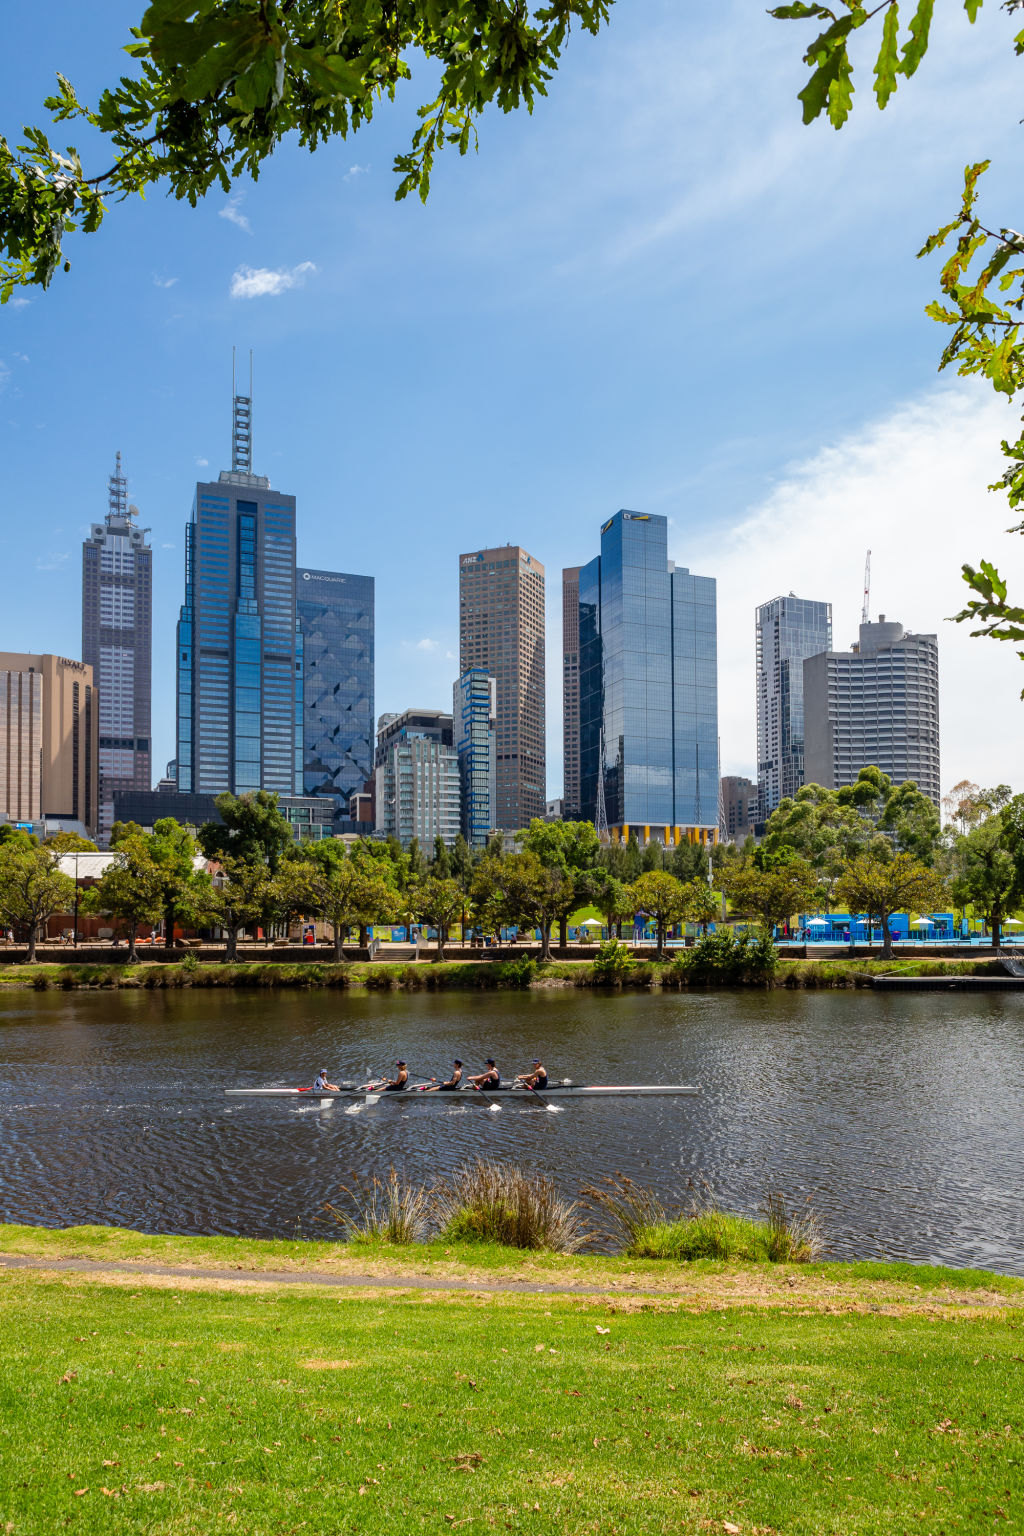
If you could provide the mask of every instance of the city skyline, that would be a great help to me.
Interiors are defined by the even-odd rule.
[[[6,554],[19,579],[7,594],[6,646],[78,655],[78,548],[105,508],[101,489],[119,446],[154,549],[154,633],[167,634],[181,601],[182,520],[193,482],[224,461],[231,346],[256,348],[258,466],[298,498],[300,565],[377,574],[377,712],[417,700],[445,707],[458,666],[454,555],[515,540],[547,567],[547,715],[557,721],[561,690],[559,573],[591,547],[595,528],[621,505],[669,516],[669,556],[719,576],[722,771],[757,773],[751,706],[750,616],[757,603],[793,588],[830,599],[839,646],[857,635],[865,548],[874,549],[874,607],[941,638],[943,730],[964,756],[945,758],[949,778],[1012,779],[1016,753],[1005,726],[1021,687],[1013,646],[975,640],[945,619],[964,605],[960,562],[993,559],[1016,586],[1024,579],[1024,548],[1003,533],[1014,517],[986,487],[1000,472],[999,438],[1014,435],[1012,414],[983,382],[935,378],[942,333],[922,312],[937,290],[937,264],[914,255],[957,203],[956,166],[992,154],[986,196],[999,208],[1017,135],[1017,68],[996,25],[970,27],[959,8],[936,12],[927,64],[881,116],[865,104],[841,135],[800,123],[792,29],[728,0],[698,15],[670,0],[617,9],[602,37],[576,39],[535,116],[485,114],[479,155],[440,157],[428,206],[393,202],[392,156],[410,137],[405,108],[383,106],[358,142],[308,155],[283,143],[258,181],[191,207],[158,197],[124,206],[99,237],[70,242],[72,272],[2,308],[0,415],[5,431]],[[57,0],[50,13],[84,88],[118,72],[127,14],[116,4],[94,14]],[[9,122],[34,121],[53,72],[17,11],[3,74]],[[154,651],[154,773],[173,755],[174,674],[169,645]],[[754,40],[721,96],[684,88],[694,68],[714,72],[738,27]],[[562,794],[560,732],[548,730],[548,798]],[[724,333],[703,296],[713,289],[731,294],[732,322]],[[992,131],[977,145],[971,119],[983,96]],[[621,102],[644,102],[621,133]],[[402,555],[388,575],[381,545]]]

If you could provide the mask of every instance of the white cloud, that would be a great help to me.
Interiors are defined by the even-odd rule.
[[[154,285],[162,289],[169,289],[178,283],[179,279],[175,276],[166,278],[154,273],[153,280]]]
[[[53,571],[59,569],[69,558],[69,552],[54,552],[36,559],[36,569],[43,571]]]
[[[31,301],[26,297],[18,295],[12,298],[9,302],[11,309],[21,309],[28,306]]]
[[[8,365],[2,360],[0,360],[0,393],[2,393],[10,379],[11,371]]]
[[[226,205],[218,210],[218,216],[230,222],[249,234],[253,233],[248,218],[239,210],[242,199],[242,194],[238,194],[230,199]]]
[[[170,542],[164,542],[161,547],[164,549],[172,550],[176,547],[174,543]]]
[[[230,294],[232,298],[248,299],[265,296],[273,296],[300,285],[307,275],[318,270],[312,261],[305,261],[290,269],[277,269],[255,268],[244,265],[238,268],[231,278]]]
[[[1015,518],[1004,498],[985,489],[1001,470],[1000,438],[1016,432],[1014,411],[981,386],[961,384],[935,389],[868,424],[788,470],[767,498],[728,531],[673,532],[669,549],[679,563],[718,578],[719,630],[719,700],[723,771],[755,775],[754,610],[757,605],[785,593],[833,602],[833,646],[846,650],[858,634],[866,549],[872,549],[871,616],[884,613],[910,630],[938,635],[943,785],[965,776],[981,783],[1009,782],[1023,791],[1024,669],[1012,645],[970,637],[969,626],[946,622],[969,597],[960,575],[961,564],[993,559],[1016,593],[1024,595],[1024,544],[1003,532]]]
[[[347,182],[357,179],[359,176],[369,174],[371,168],[367,165],[353,164],[344,175],[343,180]]]
[[[208,459],[204,457],[198,457],[195,462],[198,467],[207,467],[209,463]]]
[[[439,642],[431,638],[423,638],[416,642],[415,648],[420,651],[431,652],[436,651],[439,646]]]

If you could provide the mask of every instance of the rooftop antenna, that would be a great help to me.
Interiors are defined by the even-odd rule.
[[[871,552],[869,548],[866,555],[864,579],[863,605],[861,619],[862,624],[869,624],[869,609],[871,578]]]
[[[247,395],[238,394],[236,371],[236,348],[232,348],[232,387],[233,401],[232,424],[232,456],[231,465],[233,473],[252,474],[252,405],[253,383],[253,351],[249,351],[249,390]]]
[[[131,516],[135,510],[128,507],[126,478],[122,470],[122,457],[119,449],[116,454],[114,474],[109,477],[108,482],[109,492],[108,501],[110,517],[115,518],[125,519]]]

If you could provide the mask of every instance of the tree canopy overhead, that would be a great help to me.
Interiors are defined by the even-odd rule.
[[[64,258],[65,235],[97,230],[110,204],[161,183],[173,197],[195,203],[216,185],[226,192],[241,175],[258,176],[267,158],[289,134],[311,152],[330,139],[350,137],[371,119],[377,104],[412,79],[416,57],[428,65],[432,83],[408,151],[395,157],[398,199],[414,191],[426,200],[435,154],[447,144],[464,154],[476,143],[477,119],[492,104],[507,113],[544,96],[573,24],[593,35],[608,20],[609,0],[332,0],[151,0],[125,49],[137,67],[102,92],[95,106],[80,101],[70,79],[58,72],[56,93],[44,102],[55,126],[75,122],[101,138],[103,161],[86,167],[74,146],[55,147],[43,127],[24,127],[19,144],[0,138],[0,298],[6,302],[17,284],[48,285]]]

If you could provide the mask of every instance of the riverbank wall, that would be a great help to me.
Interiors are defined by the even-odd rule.
[[[950,989],[1011,991],[1024,989],[1024,978],[1007,976],[997,959],[979,957],[957,960],[920,959],[811,961],[782,959],[771,976],[718,973],[704,965],[698,971],[684,954],[662,964],[645,959],[614,981],[590,960],[538,962],[529,956],[499,961],[406,962],[350,960],[340,963],[313,959],[308,953],[297,960],[246,960],[235,963],[189,957],[128,965],[107,955],[99,962],[8,964],[0,967],[0,991],[23,989],[43,990],[228,988],[287,989],[344,988],[366,990],[541,990],[555,988],[664,991],[712,987],[875,990]]]

